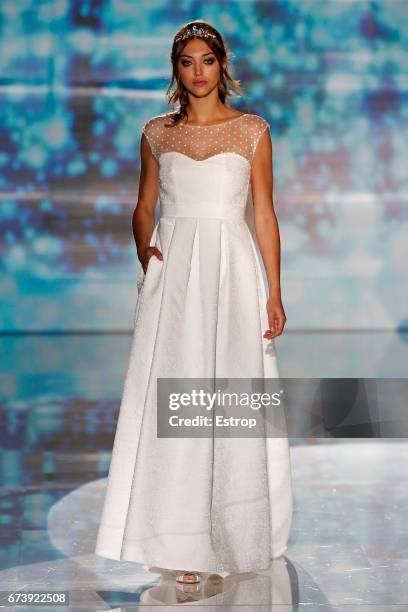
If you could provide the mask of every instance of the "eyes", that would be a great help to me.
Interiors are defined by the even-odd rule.
[[[185,59],[181,60],[181,65],[184,67],[190,66],[192,62],[190,60],[186,60]],[[214,63],[216,59],[212,58],[208,58],[204,60],[204,62],[205,64],[210,65]]]

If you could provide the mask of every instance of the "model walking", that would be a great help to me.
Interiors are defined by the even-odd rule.
[[[176,86],[169,103],[179,102],[179,110],[153,117],[143,126],[139,198],[132,222],[141,269],[132,345],[111,460],[107,489],[95,551],[99,556],[180,570],[179,581],[200,581],[200,572],[232,573],[264,569],[286,550],[292,517],[292,495],[288,438],[157,438],[157,378],[274,378],[278,377],[274,340],[282,331],[286,320],[280,294],[280,257],[279,232],[272,201],[272,149],[268,122],[258,115],[239,112],[226,105],[227,81],[236,89],[240,87],[228,74],[226,46],[219,32],[205,21],[195,21],[185,25],[175,36],[171,56]],[[252,195],[256,235],[268,278],[267,297],[255,244],[244,217],[249,188]],[[160,221],[155,225],[154,210],[160,195]]]

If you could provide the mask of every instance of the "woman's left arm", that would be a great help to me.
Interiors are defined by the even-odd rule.
[[[266,307],[268,315],[269,329],[264,334],[264,338],[270,339],[280,335],[286,322],[286,317],[281,298],[280,271],[280,238],[279,229],[273,202],[273,173],[272,144],[269,129],[266,129],[259,139],[251,168],[251,183],[254,211],[254,222],[256,235],[259,247],[265,267],[269,289],[269,294]]]

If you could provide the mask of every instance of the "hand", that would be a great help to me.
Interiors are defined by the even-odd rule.
[[[267,309],[268,317],[269,329],[264,333],[263,338],[271,339],[282,334],[283,329],[286,322],[286,317],[280,296],[278,297],[269,297],[266,308]]]
[[[161,252],[157,247],[153,246],[147,246],[143,251],[139,259],[140,259],[141,263],[144,273],[146,273],[150,257],[155,256],[160,260],[162,261],[163,260],[163,256]]]

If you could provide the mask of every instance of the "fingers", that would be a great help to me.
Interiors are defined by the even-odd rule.
[[[273,315],[269,317],[269,329],[265,331],[263,337],[267,339],[271,339],[276,337],[282,334],[286,321],[286,316],[282,314],[276,314],[278,315]]]
[[[146,259],[145,257],[144,265],[142,266],[145,273],[146,273],[148,267],[149,261],[152,256],[156,256],[160,261],[163,261],[163,256],[161,252],[157,247],[153,246],[146,248],[145,255]]]
[[[163,256],[161,252],[157,247],[153,247],[153,254],[157,256],[159,260],[163,261]]]

